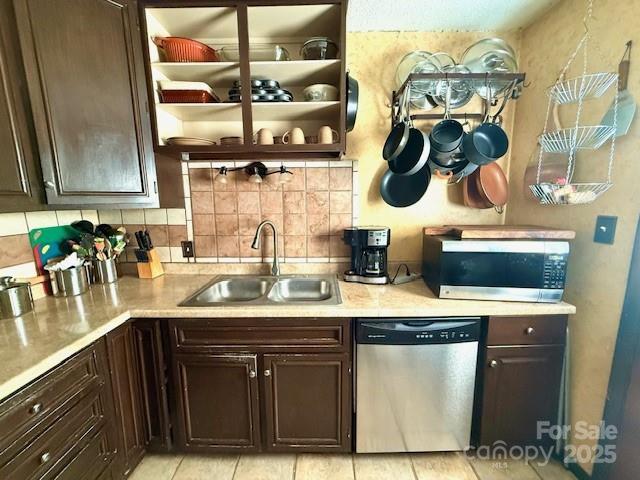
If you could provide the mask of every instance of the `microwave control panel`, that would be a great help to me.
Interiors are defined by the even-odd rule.
[[[566,274],[568,255],[560,254],[547,254],[545,258],[543,269],[543,276],[544,280],[543,284],[543,288],[548,289],[563,289],[565,284]]]

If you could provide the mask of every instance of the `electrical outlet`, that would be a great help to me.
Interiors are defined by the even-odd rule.
[[[193,258],[194,256],[193,243],[192,241],[182,241],[181,244],[183,257],[186,258]]]
[[[617,222],[618,216],[598,216],[597,218],[594,236],[594,242],[599,243],[612,245],[614,242]]]

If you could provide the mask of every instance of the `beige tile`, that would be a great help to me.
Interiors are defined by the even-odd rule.
[[[311,258],[324,258],[329,257],[329,236],[308,236],[307,239],[307,256]]]
[[[147,454],[128,479],[131,480],[171,480],[183,458],[182,455],[169,455]]]
[[[147,229],[152,240],[154,247],[169,247],[169,240],[168,229],[167,225],[147,225]]]
[[[318,168],[306,168],[306,191],[324,191],[329,190],[329,169],[324,167]]]
[[[57,221],[57,217],[55,211],[38,211],[34,212],[26,212],[26,219],[29,231],[37,228],[43,228],[50,227],[58,225]],[[100,222],[103,223],[109,223],[107,222]],[[119,209],[117,212],[119,213]]]
[[[294,468],[296,457],[295,455],[289,455],[281,454],[277,455],[269,454],[258,454],[254,455],[242,455],[237,465],[235,474],[233,480],[289,480],[293,478]]]
[[[191,199],[192,211],[193,215],[198,214],[210,214],[214,213],[214,209],[213,192],[193,192]]]
[[[186,212],[184,208],[172,208],[167,210],[167,223],[170,225],[186,225]]]
[[[236,187],[239,192],[244,191],[260,191],[260,184],[256,183],[249,182],[248,179],[249,178],[244,171],[235,172],[236,178]]]
[[[240,214],[238,216],[239,226],[238,230],[240,235],[251,236],[255,235],[256,230],[260,222],[260,215],[256,214]]]
[[[465,456],[456,452],[440,453],[411,454],[411,459],[417,479],[418,480],[476,480],[476,476]]]
[[[351,227],[353,224],[352,214],[333,214],[333,212],[330,216],[330,235],[342,235],[344,229]]]
[[[154,246],[155,251],[157,252],[161,262],[164,263],[170,263],[171,261],[171,252],[169,247],[167,246]]]
[[[216,180],[218,174],[218,170],[216,168],[213,173],[213,191],[236,191],[238,182],[241,177],[238,176],[243,174],[241,172],[227,172],[226,177],[228,182],[224,183]]]
[[[194,248],[196,257],[217,257],[216,238],[215,236],[194,236]]]
[[[341,236],[330,236],[330,257],[336,258],[337,257],[349,257],[351,252],[349,245],[345,244]]]
[[[350,214],[352,211],[352,196],[351,192],[330,192],[330,212],[334,214]]]
[[[192,193],[195,192],[209,191],[209,192],[213,190],[213,174],[211,169],[203,168],[199,168],[195,169],[189,169],[189,177],[190,189]]]
[[[24,278],[35,277],[37,274],[35,261],[32,260],[21,264],[0,268],[0,277],[7,277],[5,276],[20,278]],[[0,258],[0,263],[2,263],[2,258]]]
[[[264,214],[279,214],[283,213],[283,193],[279,191],[260,191],[260,198],[261,212],[264,216]]]
[[[360,454],[353,457],[354,464],[355,476],[357,480],[384,480],[388,479],[399,480],[415,480],[410,459],[408,455],[395,454],[397,455],[379,454],[364,455]]]
[[[101,224],[109,224],[115,227],[122,224],[123,222],[122,214],[121,210],[114,209],[110,210],[98,210],[98,214]],[[29,221],[28,213],[27,215],[27,220]]]
[[[172,480],[203,480],[207,479],[218,480],[232,480],[239,456],[235,455],[202,455],[190,454],[185,456],[183,460],[180,464]]]
[[[97,210],[81,210],[82,219],[85,220],[92,222],[94,225],[98,225],[100,223],[99,221],[98,214]]]
[[[335,191],[352,191],[352,178],[353,176],[351,168],[330,168],[329,173],[329,182],[330,190]]]
[[[265,177],[260,185],[260,191],[283,191],[283,184],[279,183],[279,174],[273,174]]]
[[[60,210],[56,212],[58,225],[69,225],[74,222],[82,219],[81,210]]]
[[[288,214],[284,216],[284,235],[306,235],[307,228],[306,223],[307,218],[306,215],[300,214]]]
[[[216,214],[215,217],[216,227],[216,231],[217,235],[237,235],[239,232],[239,220],[238,215],[234,214],[224,215],[220,214]]]
[[[292,173],[291,179],[283,186],[284,191],[303,191],[306,189],[305,174],[305,168],[298,167],[294,168],[288,168]]]
[[[314,214],[329,213],[329,192],[308,192],[306,195],[306,202],[307,212]]]
[[[240,248],[240,257],[262,257],[262,252],[260,248],[256,249],[251,248],[254,236],[239,236]]]
[[[26,218],[24,213],[5,213],[0,215],[0,236],[4,236],[22,234],[28,233],[29,229],[27,225]]]
[[[282,237],[284,230],[284,216],[281,214],[265,214],[263,213],[260,221],[269,220],[275,224],[278,234]],[[272,236],[271,228],[267,227],[263,229],[263,235],[268,236]]]
[[[237,204],[238,194],[235,192],[220,192],[216,191],[214,194],[214,209],[217,214],[234,214],[238,212]]]
[[[218,235],[216,239],[218,247],[218,257],[240,257],[239,242],[239,237],[236,235],[231,236],[223,235]]]
[[[307,233],[310,235],[329,235],[329,215],[325,213],[326,214],[313,214],[309,213],[307,220],[308,228]]]
[[[264,235],[261,240],[260,248],[263,258],[273,257],[273,237],[271,236]],[[286,238],[282,235],[278,237],[278,256],[283,259],[284,256],[284,238]]]
[[[238,213],[249,214],[260,214],[260,196],[259,192],[244,192],[238,195]]]
[[[302,191],[285,191],[283,194],[283,205],[284,213],[306,213],[305,200],[305,193]]]
[[[33,254],[30,246],[28,234],[21,234],[19,235],[15,235],[0,237],[0,268],[8,267],[22,264],[35,261],[34,260]]]
[[[168,225],[169,243],[170,247],[180,247],[182,241],[186,241],[188,238],[187,229],[186,225]]]
[[[297,457],[295,480],[354,480],[353,465],[353,461],[351,455],[331,454],[302,454]]]
[[[531,466],[542,480],[576,480],[576,477],[559,462],[555,460],[551,460],[548,464],[542,460],[538,461],[530,461]]]
[[[194,235],[215,235],[215,216],[212,214],[193,214],[193,223]]]
[[[145,223],[148,225],[167,225],[167,210],[160,208],[158,209],[145,209]]]
[[[482,460],[475,458],[469,458],[470,462],[479,480],[541,480],[532,467],[520,460]]]
[[[144,209],[128,209],[126,210],[122,210],[122,220],[123,224],[145,224],[145,216]]]
[[[306,241],[306,236],[284,236],[284,256],[294,258],[302,258],[307,256]]]
[[[171,260],[172,263],[186,263],[188,262],[187,258],[183,257],[182,247],[177,247],[171,246],[170,248]]]

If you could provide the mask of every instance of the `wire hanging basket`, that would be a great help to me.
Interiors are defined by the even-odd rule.
[[[543,132],[538,138],[539,148],[536,183],[528,186],[541,205],[571,205],[591,203],[612,187],[612,172],[615,149],[615,134],[617,126],[618,93],[616,88],[614,100],[614,112],[612,125],[580,125],[584,101],[589,98],[600,98],[608,89],[617,84],[618,74],[607,72],[587,74],[589,32],[587,27],[583,36],[561,72],[557,81],[547,92],[549,99]],[[577,150],[601,148],[607,141],[610,141],[607,175],[605,180],[597,182],[573,182]],[[555,183],[541,182],[542,167],[546,154],[567,153],[567,172],[564,178],[557,179]],[[549,131],[549,119],[553,104],[560,105],[577,102],[576,120],[573,127]],[[583,52],[583,68],[582,75],[566,80],[566,74],[581,48]],[[593,0],[589,0],[584,21],[586,27],[592,16]]]

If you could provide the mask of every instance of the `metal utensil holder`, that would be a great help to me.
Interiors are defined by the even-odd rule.
[[[52,272],[51,283],[54,296],[63,297],[75,296],[85,293],[89,287],[89,273],[86,266],[81,266],[79,267],[75,267],[65,270],[61,270]]]
[[[110,258],[103,261],[99,260],[92,260],[92,283],[97,284],[104,284],[113,283],[118,280],[117,264],[115,258]]]

